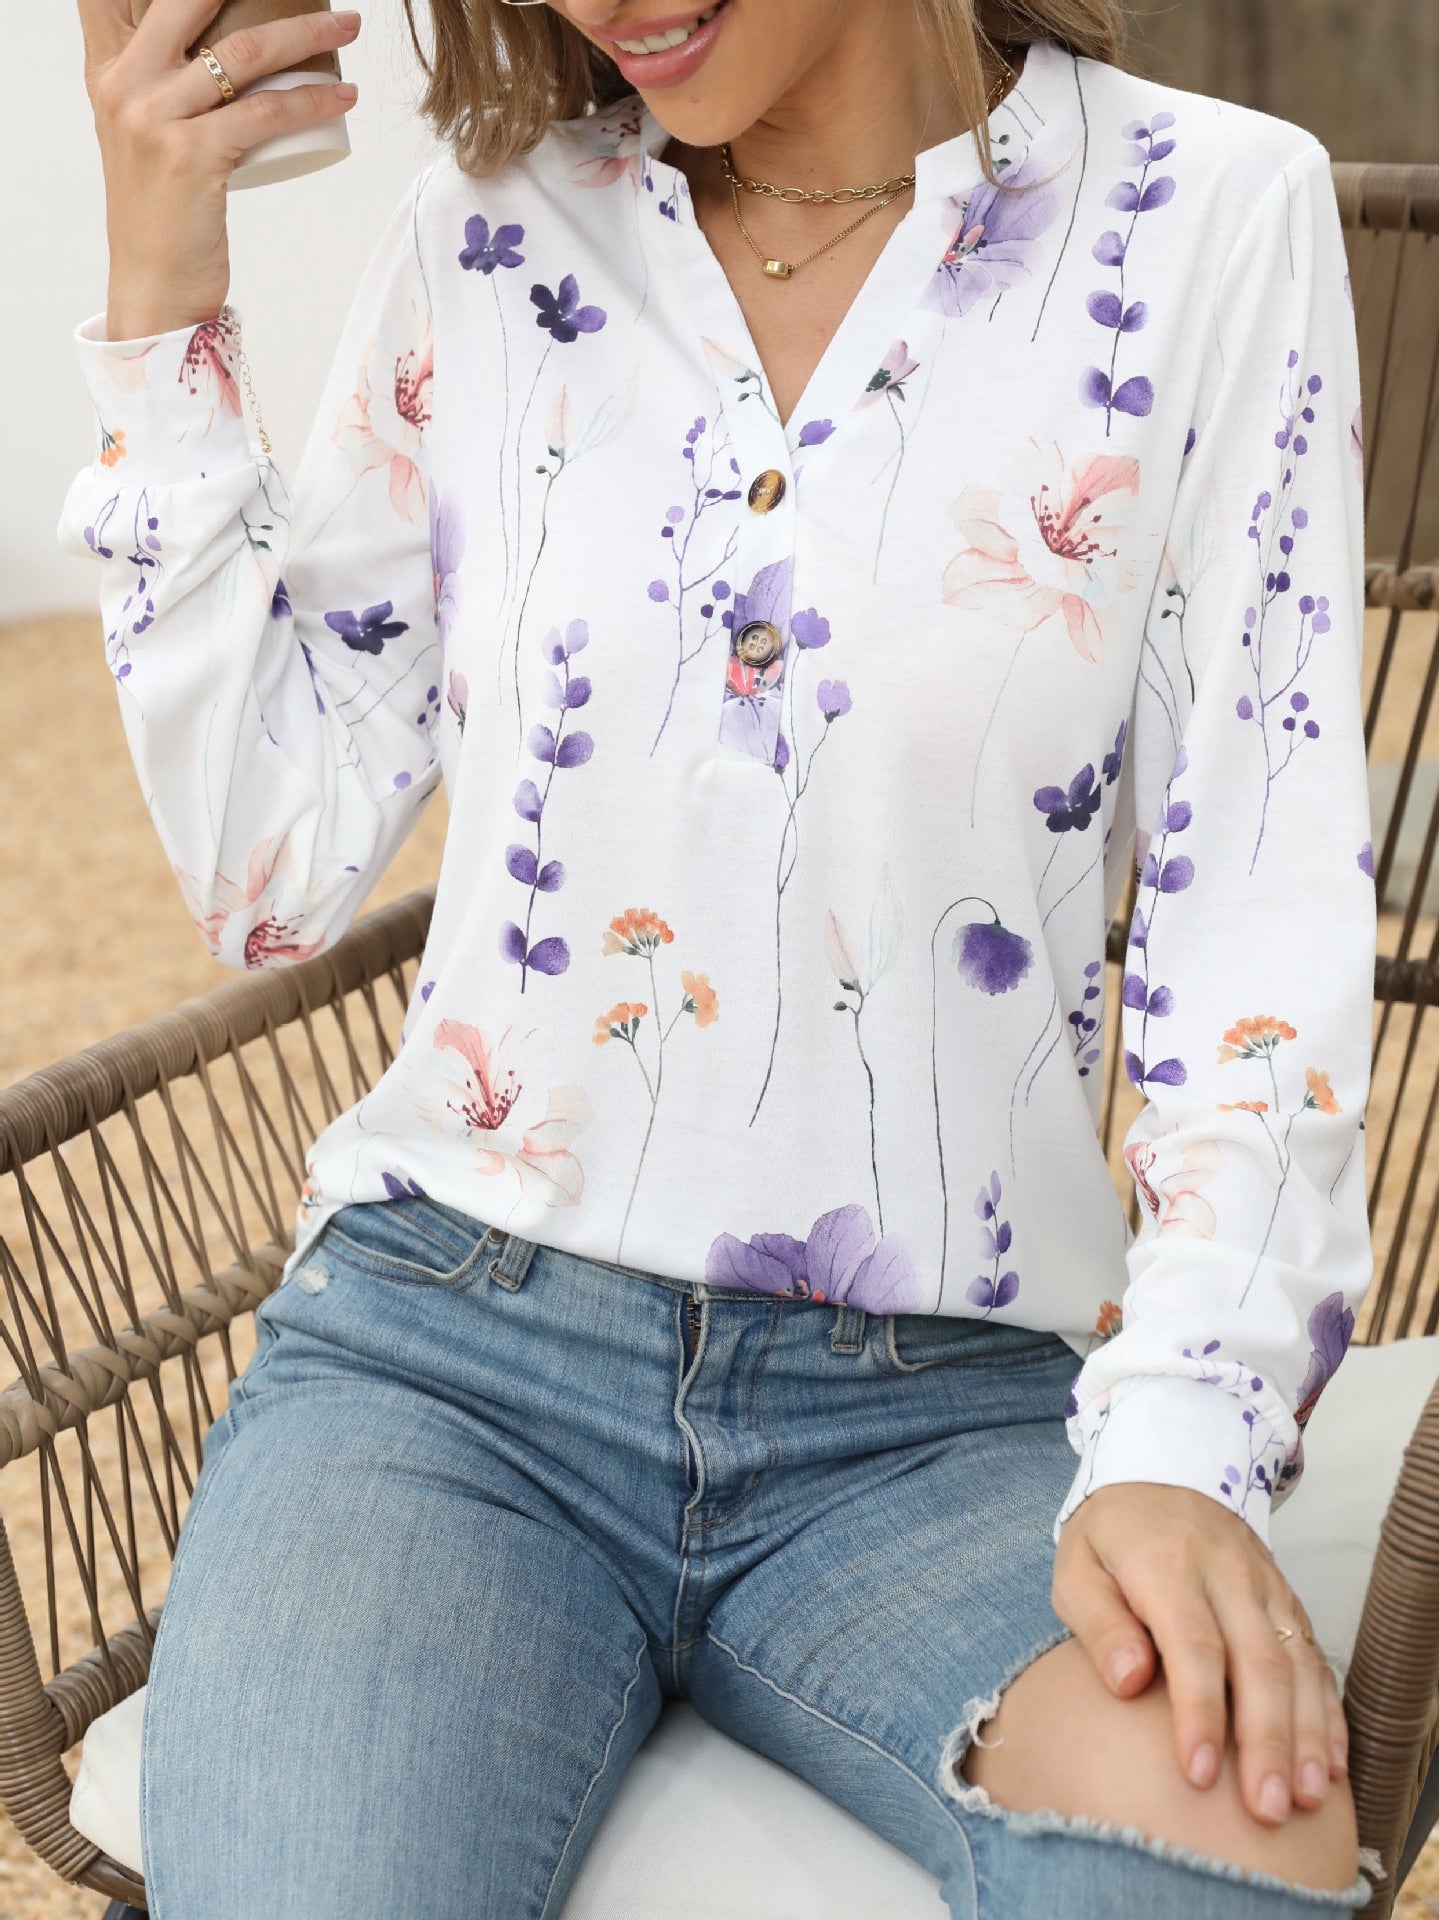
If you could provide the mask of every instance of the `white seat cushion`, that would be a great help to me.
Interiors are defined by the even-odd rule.
[[[686,1703],[670,1702],[618,1787],[564,1908],[563,1920],[942,1920],[938,1884],[929,1873],[792,1773],[713,1729]],[[1410,1436],[1439,1373],[1439,1336],[1351,1350],[1322,1396],[1305,1432],[1305,1477],[1271,1520],[1276,1560],[1310,1612],[1322,1645],[1341,1674],[1348,1669],[1380,1526]],[[88,1728],[70,1804],[72,1825],[119,1862],[142,1873],[139,1837],[139,1764],[144,1688]]]

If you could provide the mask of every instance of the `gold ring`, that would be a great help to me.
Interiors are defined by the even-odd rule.
[[[204,62],[220,90],[222,98],[227,102],[235,98],[235,90],[218,58],[208,46],[203,46],[198,49],[198,57]]]
[[[1286,1641],[1293,1636],[1296,1630],[1293,1626],[1276,1627],[1276,1634],[1280,1641]],[[1303,1627],[1298,1630],[1302,1639],[1312,1646],[1317,1645],[1313,1634]]]

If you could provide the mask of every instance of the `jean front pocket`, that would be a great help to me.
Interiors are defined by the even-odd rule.
[[[970,1316],[913,1314],[884,1315],[883,1353],[893,1369],[902,1373],[920,1372],[939,1366],[970,1368],[1025,1368],[1053,1364],[1062,1358],[1079,1365],[1074,1349],[1057,1333]]]
[[[328,1251],[338,1263],[394,1282],[455,1290],[467,1289],[484,1271],[484,1256],[496,1253],[506,1237],[502,1231],[421,1195],[407,1195],[391,1200],[354,1203],[341,1208],[326,1221],[313,1256],[322,1261]]]

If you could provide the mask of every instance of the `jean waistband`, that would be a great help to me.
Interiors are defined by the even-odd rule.
[[[834,1315],[831,1344],[837,1353],[859,1353],[864,1347],[869,1320],[873,1317],[864,1309],[843,1304],[827,1303],[749,1289],[718,1286],[702,1280],[688,1280],[654,1271],[625,1266],[586,1255],[570,1253],[570,1257],[613,1274],[646,1282],[703,1300],[735,1300],[757,1305],[787,1305],[813,1314],[824,1310]],[[488,1278],[511,1292],[522,1286],[540,1244],[517,1233],[491,1226],[488,1237],[499,1247],[487,1270]]]

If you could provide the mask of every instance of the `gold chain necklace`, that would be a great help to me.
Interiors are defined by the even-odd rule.
[[[912,172],[872,186],[809,190],[787,187],[739,175],[734,166],[730,142],[720,147],[722,167],[730,186],[735,217],[739,230],[762,265],[763,272],[772,278],[789,279],[798,268],[830,249],[915,183],[916,175]],[[816,249],[794,261],[767,256],[746,227],[740,211],[739,188],[790,203],[806,201],[836,203],[872,198],[876,203]],[[990,92],[986,106],[991,113],[1000,94],[1015,71],[1000,55],[1004,69]]]

